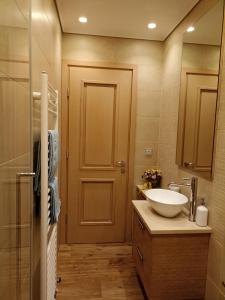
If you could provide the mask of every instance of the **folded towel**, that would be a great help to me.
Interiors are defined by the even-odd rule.
[[[37,196],[40,196],[41,192],[41,143],[39,140],[35,145],[35,152],[37,152],[36,159],[36,168],[34,180],[34,192],[36,192]]]
[[[55,175],[57,169],[59,157],[59,141],[58,132],[54,130],[49,130],[48,133],[48,160],[49,158],[48,165],[48,178],[49,182],[52,181]]]
[[[49,182],[53,181],[57,169],[59,157],[59,141],[58,132],[54,130],[49,130],[48,133],[48,180]],[[34,183],[34,191],[36,192],[37,196],[40,196],[41,192],[41,143],[39,140],[37,147],[37,156],[36,169]]]
[[[50,183],[49,181],[50,197],[50,223],[53,224],[57,222],[58,222],[60,212],[61,202],[59,198],[58,186],[58,182],[57,177],[54,177],[52,181]]]

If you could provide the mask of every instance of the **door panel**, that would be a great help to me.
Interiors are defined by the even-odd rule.
[[[214,89],[201,89],[199,93],[199,103],[198,116],[197,137],[196,142],[197,140],[196,153],[196,163],[195,165],[197,169],[202,167],[206,168],[211,169],[213,152],[214,136],[215,125],[216,111],[217,93],[217,89],[213,90]]]
[[[218,76],[207,74],[187,74],[186,82],[186,107],[184,131],[183,160],[183,164],[190,161],[192,164],[192,169],[199,171],[211,172],[212,160],[213,147],[215,123],[216,111],[217,92]]]
[[[80,224],[85,225],[113,224],[114,220],[114,209],[115,197],[114,180],[108,179],[96,179],[81,179],[81,195],[79,199],[80,201],[79,205],[80,209],[80,218],[79,220]]]
[[[68,144],[69,155],[68,162],[68,209],[67,242],[72,243],[120,242],[124,242],[125,230],[125,224],[127,197],[127,168],[121,168],[117,162],[122,160],[128,162],[130,127],[132,76],[132,71],[118,69],[71,66],[69,69],[69,88],[70,92],[69,99]]]
[[[116,103],[117,99],[116,92],[116,85],[99,83],[92,83],[84,82],[82,97],[81,120],[81,127],[82,125],[81,134],[81,167],[90,167],[95,168],[108,166],[113,167],[115,152],[115,142],[116,136],[115,132],[116,116]]]

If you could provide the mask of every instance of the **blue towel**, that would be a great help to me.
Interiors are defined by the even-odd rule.
[[[59,141],[58,132],[54,130],[49,130],[48,133],[48,182],[54,181],[54,177],[57,169],[59,157]],[[34,190],[39,197],[41,193],[41,143],[39,140],[38,144],[36,169],[34,183]]]
[[[36,168],[34,182],[34,192],[36,192],[37,196],[40,196],[41,192],[41,143],[40,140],[37,144],[37,153]]]
[[[52,181],[50,183],[49,181],[50,197],[50,223],[53,224],[57,222],[58,222],[60,212],[61,202],[59,198],[58,186],[58,182],[57,177],[54,177]]]
[[[48,133],[48,173],[48,179],[50,183],[53,180],[57,169],[59,157],[59,139],[58,132],[54,130],[49,130]]]

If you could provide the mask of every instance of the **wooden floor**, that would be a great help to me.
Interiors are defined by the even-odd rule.
[[[131,246],[114,244],[107,245],[103,245],[64,245],[60,247],[58,263],[58,274],[62,279],[61,283],[58,286],[57,300],[104,300],[123,300],[127,299],[132,300],[142,300],[146,299],[144,295],[137,277],[132,259]]]

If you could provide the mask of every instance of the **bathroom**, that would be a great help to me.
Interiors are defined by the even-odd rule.
[[[223,23],[224,0],[135,0],[113,1],[91,0],[0,0],[0,72],[1,76],[0,95],[0,199],[1,203],[0,266],[0,299],[20,300],[121,299],[137,299],[169,300],[194,299],[219,300],[225,299],[225,145],[225,77],[223,65],[225,55]],[[145,247],[149,253],[158,236],[152,233],[151,245],[147,248],[148,242],[135,253],[135,217],[133,199],[136,207],[142,203],[149,206],[149,201],[137,199],[146,198],[142,188],[144,171],[152,168],[160,169],[160,187],[166,190],[171,182],[190,200],[190,181],[182,179],[197,177],[197,206],[203,197],[208,211],[208,226],[202,227],[187,219],[190,207],[188,202],[179,216],[168,218],[155,214],[166,226],[161,242],[162,246],[152,254],[153,263],[160,265],[155,272],[158,279],[154,281],[150,269],[143,267],[148,260],[144,255]],[[43,250],[44,243],[48,243],[47,236],[43,236],[43,206],[33,187],[33,178],[37,173],[37,146],[40,140],[44,125],[59,132],[59,164],[57,173],[61,206],[59,219],[53,228],[57,242],[56,253],[47,257]],[[188,106],[184,110],[186,80],[190,82],[193,74],[208,76],[217,84],[200,83],[206,99],[213,99],[214,106],[202,111],[204,115],[202,125],[210,125],[203,136],[198,132],[203,144],[197,146],[199,162],[210,161],[210,167],[193,167],[190,155],[193,132],[193,127],[186,125]],[[53,88],[51,94],[57,98],[57,107],[52,103],[45,123],[40,102],[45,74]],[[173,268],[166,281],[163,276],[170,267],[166,264],[172,261],[175,266],[181,250],[185,250],[179,270]],[[190,230],[186,233],[180,222],[179,229],[181,234],[168,231],[171,225],[182,219]],[[137,220],[139,228],[145,227],[151,232],[148,221],[140,219],[140,210]],[[162,272],[159,260],[154,253],[163,254],[166,262]],[[54,257],[53,271],[49,272],[47,259]],[[185,248],[179,241],[181,235],[186,241]],[[169,245],[176,247],[169,257],[169,249]],[[211,143],[203,139],[211,135]],[[147,281],[157,282],[155,288]],[[176,239],[171,243],[173,233]],[[80,106],[83,95],[85,100]],[[211,119],[208,111],[213,112]],[[104,103],[104,96],[109,100]],[[137,264],[138,255],[141,262]]]

